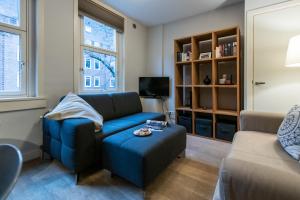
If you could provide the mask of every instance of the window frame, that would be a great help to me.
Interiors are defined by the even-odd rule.
[[[78,79],[79,77],[79,85],[78,89],[79,89],[78,93],[82,94],[89,93],[93,93],[97,94],[98,93],[117,92],[123,90],[120,85],[119,83],[123,82],[123,78],[121,75],[121,70],[122,62],[121,64],[122,57],[121,59],[123,45],[122,44],[122,35],[116,31],[116,52],[112,51],[103,49],[99,47],[96,47],[92,45],[85,44],[84,37],[85,26],[84,23],[84,17],[88,17],[89,18],[88,16],[79,16],[79,29],[80,35],[79,33],[80,54],[80,73]],[[113,56],[116,58],[115,69],[116,78],[115,76],[116,87],[114,88],[109,88],[105,90],[102,89],[97,87],[97,89],[89,88],[85,88],[84,85],[84,68],[83,70],[84,62],[84,51],[91,51],[97,53]],[[95,69],[95,65],[94,63],[94,67]]]
[[[21,86],[20,91],[4,92],[0,92],[0,99],[7,98],[28,97],[30,93],[29,89],[30,83],[29,79],[30,73],[28,58],[29,45],[29,39],[27,31],[28,30],[30,26],[27,19],[30,18],[27,16],[27,12],[29,9],[29,1],[27,0],[20,0],[20,11],[19,9],[20,22],[19,26],[15,26],[13,25],[0,22],[0,31],[5,32],[12,34],[19,35],[19,42],[20,46],[19,51],[19,67],[21,72],[21,76],[19,76],[20,81],[21,79],[20,86]]]

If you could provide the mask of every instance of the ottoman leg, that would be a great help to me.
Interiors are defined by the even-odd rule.
[[[75,180],[77,186],[79,183],[80,177],[80,173],[76,173],[75,176]]]

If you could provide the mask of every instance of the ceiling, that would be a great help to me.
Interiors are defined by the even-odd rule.
[[[222,7],[234,4],[245,0],[102,0],[103,2],[117,10],[147,26],[153,26],[163,24],[181,19],[192,16]]]

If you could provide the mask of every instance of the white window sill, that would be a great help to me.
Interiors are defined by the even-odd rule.
[[[47,106],[47,102],[46,98],[42,97],[21,97],[19,98],[4,98],[0,99],[0,112],[21,111],[19,110],[22,110],[39,109],[46,108]]]

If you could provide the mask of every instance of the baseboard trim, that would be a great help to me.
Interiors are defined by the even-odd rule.
[[[33,160],[41,157],[41,150],[39,149],[35,149],[30,151],[25,152],[21,155],[23,155],[23,162],[25,162]]]

